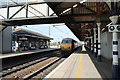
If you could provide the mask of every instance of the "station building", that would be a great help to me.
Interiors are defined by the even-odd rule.
[[[21,29],[13,29],[13,36],[12,34],[13,38],[12,45],[12,50],[15,51],[19,50],[19,51],[34,50],[44,48],[48,48],[48,44],[50,41],[50,40],[54,39],[47,36],[37,32],[29,31],[31,30]]]
[[[1,55],[3,53],[10,53],[12,50],[12,27],[7,27],[2,31],[0,31],[0,51]]]

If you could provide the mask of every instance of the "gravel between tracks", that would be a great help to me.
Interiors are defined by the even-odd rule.
[[[50,53],[46,53],[48,54],[41,55],[38,59],[34,59],[28,62],[18,65],[8,68],[4,70],[3,69],[0,75],[1,76],[3,77],[10,74],[18,71],[24,68],[32,65],[44,60],[45,59],[49,58],[51,56]],[[61,55],[58,53],[61,51],[54,51],[53,54],[56,53],[57,53],[57,56]],[[53,56],[53,55],[52,54],[52,56]],[[37,55],[37,57],[38,57],[38,56]]]
[[[52,57],[46,60],[33,65],[29,67],[16,72],[17,73],[12,73],[12,74],[7,76],[3,78],[4,80],[10,78],[14,79],[15,78],[23,78],[24,76],[29,74],[35,71],[44,66],[50,62],[56,59],[58,59],[58,57]]]
[[[54,69],[62,62],[67,58],[63,58],[61,59],[56,63],[51,66],[42,72],[41,72],[32,78],[34,79],[37,80],[35,79],[43,78],[47,75]]]

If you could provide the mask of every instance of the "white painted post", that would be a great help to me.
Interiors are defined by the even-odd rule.
[[[112,36],[113,40],[112,38],[113,44],[112,43],[113,47],[113,51],[112,54],[113,52],[113,56],[112,69],[112,77],[115,78],[119,78],[119,70],[118,57],[118,43],[117,32],[112,32],[113,34],[113,38]],[[118,16],[112,16],[111,15],[110,20],[113,22],[111,23],[115,25],[116,24],[118,20]]]
[[[92,40],[92,55],[94,52],[94,32],[92,28],[91,33],[92,38],[91,36]]]
[[[93,28],[94,32],[94,45],[93,43],[94,47],[94,55],[96,58],[96,28]]]
[[[92,35],[91,37],[91,52],[93,49],[93,44],[92,41],[93,43],[92,39]]]
[[[96,23],[98,28],[98,57],[97,55],[98,61],[101,61],[101,49],[100,36],[100,27],[101,23]]]

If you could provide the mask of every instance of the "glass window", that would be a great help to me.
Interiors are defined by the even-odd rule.
[[[63,40],[62,43],[71,43],[73,41],[71,40]]]

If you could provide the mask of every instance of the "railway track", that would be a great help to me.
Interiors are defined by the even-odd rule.
[[[40,62],[47,59],[47,57],[40,59],[26,63],[18,66],[16,66],[10,69],[4,70],[2,72],[2,77],[6,77],[5,76],[10,74],[14,72],[16,72],[20,70],[28,67],[35,64],[35,63]]]
[[[49,57],[52,53],[54,55],[56,53],[60,53],[59,49],[58,51],[54,51],[54,52],[43,55],[39,58],[34,60],[33,58],[33,60],[19,65],[15,66],[5,69],[3,69],[1,74],[0,75],[1,76],[3,77],[12,73],[20,70],[21,69],[23,69],[32,65],[34,65],[34,64],[42,61],[48,59],[48,55]]]
[[[39,59],[32,62],[26,63],[22,65],[21,64],[18,68],[18,65],[17,67],[13,67],[12,69],[5,70],[7,71],[4,70],[2,76],[3,78],[1,79],[5,79],[3,80],[10,78],[14,79],[19,78],[21,78],[26,79],[26,80],[34,77],[38,74],[42,72],[42,74],[44,70],[45,70],[54,64],[58,62],[58,63],[62,62],[65,58],[63,59],[61,55],[59,54],[58,56],[59,50],[56,54],[55,56],[55,54],[51,56],[42,58],[43,59]],[[42,78],[44,76],[43,74]]]
[[[53,60],[53,61],[48,64],[47,64],[39,69],[23,77],[23,79],[27,80],[32,78],[36,76],[38,73],[39,75],[41,71],[42,72],[49,67],[61,59],[62,58],[60,58]]]
[[[61,50],[58,49],[54,49],[56,50],[44,51],[46,52],[42,51],[44,52],[38,52],[40,51],[30,54],[26,54],[18,56],[9,57],[5,58],[2,59],[2,64],[3,62],[2,66],[2,70],[5,70],[13,68],[12,67],[20,65],[34,60],[41,58],[43,56],[45,56],[55,52],[56,54],[56,52]]]

